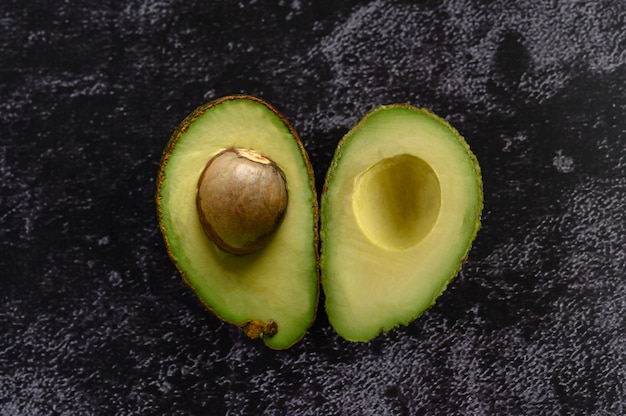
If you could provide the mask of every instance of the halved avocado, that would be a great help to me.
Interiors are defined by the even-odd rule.
[[[347,340],[368,341],[380,334],[411,322],[433,304],[460,269],[478,232],[483,204],[482,181],[478,161],[461,135],[446,121],[427,110],[403,104],[381,106],[367,115],[340,141],[327,175],[321,203],[321,271],[328,318],[335,331]]]
[[[255,97],[239,95],[225,97],[206,104],[193,111],[177,128],[164,150],[158,175],[156,199],[159,224],[170,256],[185,282],[196,294],[202,303],[221,319],[240,327],[252,338],[261,338],[266,345],[274,349],[288,348],[302,338],[312,323],[316,313],[319,289],[318,266],[318,209],[312,169],[307,155],[297,134],[283,116],[267,102]],[[253,154],[252,160],[271,161],[283,177],[288,195],[288,201],[276,228],[265,245],[246,254],[229,252],[214,242],[203,227],[197,201],[199,181],[207,164],[220,154]],[[244,196],[237,201],[246,201]]]

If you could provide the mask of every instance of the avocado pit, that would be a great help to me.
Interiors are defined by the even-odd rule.
[[[196,204],[200,221],[205,232],[218,247],[229,253],[241,255],[254,252],[267,245],[277,230],[284,216],[288,201],[287,186],[283,172],[272,160],[253,150],[230,148],[220,152],[207,163],[199,178],[197,189]]]

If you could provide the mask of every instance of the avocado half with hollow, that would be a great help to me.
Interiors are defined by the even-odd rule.
[[[317,201],[312,170],[308,157],[296,132],[276,109],[261,99],[249,96],[228,96],[203,105],[191,113],[176,130],[164,150],[158,175],[156,200],[159,223],[170,256],[186,284],[193,290],[204,305],[223,320],[240,327],[252,338],[261,338],[266,345],[275,349],[288,348],[303,337],[315,318],[319,292],[318,263]]]
[[[379,107],[367,115],[340,141],[327,174],[321,202],[321,274],[326,301],[325,306],[330,323],[339,335],[351,341],[368,341],[380,334],[411,322],[431,306],[461,268],[479,228],[483,205],[482,182],[479,164],[464,139],[449,123],[427,110],[401,104]]]

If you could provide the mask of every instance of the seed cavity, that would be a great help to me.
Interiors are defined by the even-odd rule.
[[[359,226],[368,239],[375,244],[390,250],[403,250],[415,246],[428,235],[438,218],[441,205],[441,189],[437,175],[429,165],[420,158],[407,154],[400,154],[380,161],[359,175],[355,181],[355,190],[352,202],[352,207]]]

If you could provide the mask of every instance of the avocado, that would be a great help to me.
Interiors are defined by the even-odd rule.
[[[314,320],[319,297],[318,208],[313,173],[307,154],[295,130],[277,110],[262,99],[243,94],[217,99],[196,109],[176,129],[163,152],[157,180],[156,200],[158,219],[168,253],[183,279],[204,305],[222,320],[240,327],[250,338],[259,338],[271,349],[286,349],[302,338]]]
[[[482,179],[478,161],[461,135],[447,122],[430,111],[405,104],[393,104],[374,109],[341,139],[327,173],[321,200],[321,276],[325,297],[325,308],[331,325],[340,336],[351,341],[368,341],[382,333],[410,323],[432,305],[460,269],[478,232],[483,205]]]

